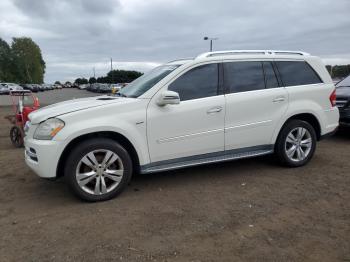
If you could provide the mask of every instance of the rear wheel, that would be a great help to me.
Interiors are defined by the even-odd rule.
[[[275,151],[280,162],[285,165],[292,167],[298,167],[304,165],[309,162],[315,152],[317,139],[315,131],[313,127],[308,123],[304,121],[298,120],[291,120],[285,125],[281,131],[277,141]]]
[[[17,126],[13,126],[10,131],[10,138],[13,145],[18,148],[23,147],[23,135],[21,129]]]
[[[119,194],[127,185],[131,178],[132,172],[132,162],[128,153],[122,146],[113,140],[104,138],[99,138],[86,141],[78,145],[69,156],[65,166],[65,176],[69,186],[75,195],[84,200],[93,202],[107,200],[112,198]]]

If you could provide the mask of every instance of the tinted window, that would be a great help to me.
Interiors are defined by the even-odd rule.
[[[281,77],[282,81],[285,86],[305,85],[309,84],[322,83],[321,79],[319,77],[313,69],[304,61],[277,61],[276,64]]]
[[[230,63],[224,63],[224,79],[225,87],[232,93],[264,89],[265,87],[263,71],[261,62],[232,62]]]
[[[278,87],[278,82],[275,74],[274,69],[271,62],[263,62],[263,66],[265,75],[265,82],[266,88],[274,88]]]
[[[168,90],[174,91],[178,93],[181,101],[206,97],[214,96],[218,94],[218,64],[209,64],[207,65],[199,66],[187,72],[181,76],[171,84],[169,85]]]

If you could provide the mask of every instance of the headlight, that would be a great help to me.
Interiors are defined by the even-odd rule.
[[[37,128],[34,134],[34,139],[43,140],[52,140],[52,139],[65,125],[65,124],[62,120],[55,118],[50,118],[40,124]]]

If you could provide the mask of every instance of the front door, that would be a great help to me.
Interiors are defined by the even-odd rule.
[[[160,92],[167,89],[179,93],[180,99],[180,104],[174,105],[158,106],[156,102],[157,100],[157,95],[155,95],[148,106],[147,115],[147,133],[150,157],[152,163],[173,159],[183,160],[187,157],[193,157],[213,152],[224,151],[224,130],[225,100],[224,95],[220,94],[218,86],[219,80],[218,63],[212,63],[195,67],[187,70],[181,76],[159,91]]]

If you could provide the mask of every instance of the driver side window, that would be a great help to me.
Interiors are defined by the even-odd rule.
[[[180,100],[183,101],[201,98],[207,97],[214,96],[218,95],[218,66],[217,62],[212,64],[208,64],[196,67],[185,73],[168,86],[168,90],[177,92],[180,96]]]

